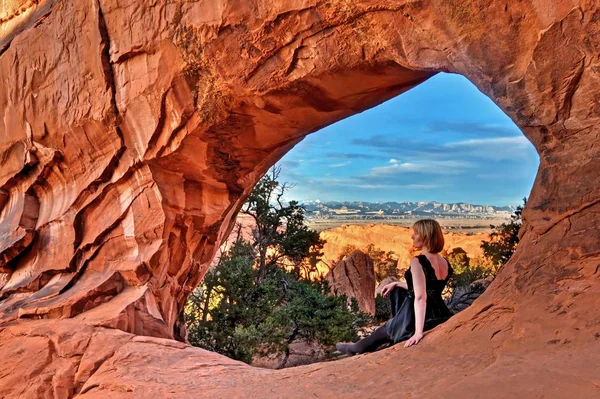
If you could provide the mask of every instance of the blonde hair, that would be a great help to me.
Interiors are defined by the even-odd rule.
[[[436,221],[432,219],[422,219],[414,223],[412,227],[419,235],[423,241],[423,246],[427,247],[431,253],[438,253],[442,251],[444,246],[445,242],[442,230],[440,224]]]

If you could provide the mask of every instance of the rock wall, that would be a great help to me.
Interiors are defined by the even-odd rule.
[[[3,397],[19,396],[14,385],[27,378],[40,395],[68,386],[65,396],[81,393],[85,383],[87,395],[144,397],[157,394],[247,395],[268,383],[272,396],[339,395],[364,397],[401,391],[424,397],[443,391],[445,395],[534,396],[550,392],[570,396],[595,396],[599,377],[584,366],[599,363],[600,311],[600,242],[597,228],[600,209],[599,157],[600,7],[596,0],[453,1],[217,0],[213,1],[65,0],[8,1],[0,7],[0,316],[2,345],[12,345],[5,359],[35,358],[39,367],[15,367],[0,376]],[[262,173],[309,133],[408,90],[439,71],[461,73],[499,105],[519,126],[540,154],[540,167],[525,211],[520,248],[487,291],[473,306],[430,334],[410,352],[397,347],[376,355],[294,370],[295,374],[258,372],[191,348],[169,347],[164,358],[146,355],[164,341],[137,337],[130,357],[107,347],[86,347],[82,337],[102,337],[118,333],[103,326],[134,334],[183,339],[182,309],[189,292],[200,282],[219,243],[227,236],[240,205]],[[364,378],[348,383],[346,374],[358,366]],[[52,338],[65,326],[80,333]],[[432,365],[444,370],[432,385]],[[182,369],[194,383],[174,379]],[[82,367],[83,360],[107,367]],[[156,368],[168,359],[177,366]],[[74,378],[73,369],[89,370]],[[135,380],[125,369],[135,367]]]
[[[337,263],[333,269],[325,276],[332,291],[339,295],[346,294],[349,300],[354,297],[357,300],[359,308],[363,311],[375,315],[375,277],[373,261],[368,255],[359,250],[355,250]]]

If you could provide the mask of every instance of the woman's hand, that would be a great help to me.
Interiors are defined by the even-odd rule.
[[[404,347],[407,348],[413,345],[416,345],[423,337],[424,336],[423,333],[416,333],[405,343]]]
[[[399,282],[392,282],[387,284],[383,287],[383,288],[381,293],[383,297],[385,297],[398,285],[397,283]]]

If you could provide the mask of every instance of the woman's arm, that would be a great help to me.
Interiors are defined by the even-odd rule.
[[[395,287],[399,287],[407,290],[408,288],[407,283],[404,281],[396,281],[389,283],[384,286],[381,293],[384,297],[388,295]]]
[[[425,276],[422,267],[416,257],[411,260],[411,269],[415,299],[414,300],[415,322],[415,334],[406,342],[405,347],[417,344],[422,339],[424,326],[426,306],[427,298]]]

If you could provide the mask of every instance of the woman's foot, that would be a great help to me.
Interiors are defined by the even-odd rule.
[[[337,343],[336,345],[336,349],[340,352],[344,354],[349,355],[351,356],[356,354],[352,349],[353,344],[349,343]]]

